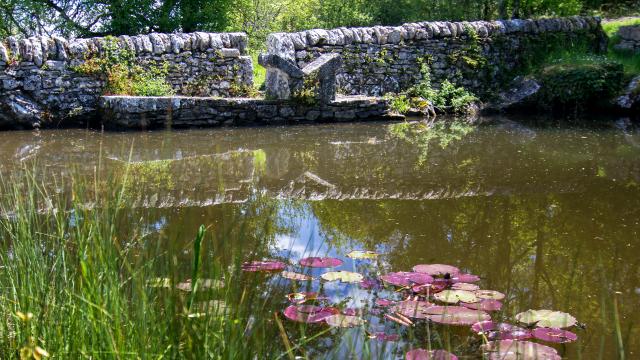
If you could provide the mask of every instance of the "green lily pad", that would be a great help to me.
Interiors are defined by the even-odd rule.
[[[502,293],[497,291],[491,290],[479,290],[475,291],[476,298],[477,297],[481,299],[494,300],[499,300],[497,301],[503,300],[506,296]]]
[[[330,316],[325,319],[325,322],[331,326],[338,327],[348,328],[353,327],[364,325],[365,321],[361,317],[357,316],[339,314],[335,314]]]
[[[171,279],[167,278],[154,278],[147,281],[147,286],[151,287],[152,288],[170,288],[171,286]]]
[[[546,310],[527,310],[527,311],[520,313],[515,316],[515,319],[521,323],[528,325],[535,325],[539,327],[554,328],[567,328],[576,324],[577,320],[572,316],[570,314],[558,311]]]
[[[284,271],[280,273],[280,276],[291,280],[304,281],[313,280],[313,277],[308,275],[289,271]]]
[[[473,292],[465,290],[444,290],[440,292],[433,294],[433,298],[439,301],[444,302],[450,304],[456,304],[460,302],[469,303],[474,303],[480,301]]]
[[[333,272],[328,272],[321,275],[321,278],[326,281],[334,281],[338,280],[342,282],[349,283],[358,283],[362,281],[364,277],[358,273],[346,271],[337,271]]]
[[[359,259],[357,260],[367,259],[372,260],[376,259],[380,255],[372,251],[366,251],[354,250],[347,254],[346,256],[353,259]]]

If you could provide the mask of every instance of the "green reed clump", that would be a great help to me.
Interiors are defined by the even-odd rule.
[[[271,339],[273,314],[268,310],[271,297],[263,295],[270,292],[260,275],[248,277],[240,271],[241,253],[233,253],[230,260],[222,260],[221,251],[212,245],[232,233],[201,227],[192,243],[185,247],[176,240],[161,244],[141,230],[144,221],[133,214],[124,191],[128,170],[118,176],[97,173],[95,179],[75,177],[65,181],[49,178],[37,171],[25,170],[19,174],[0,180],[0,216],[0,288],[0,358],[37,358],[47,354],[57,359],[176,359],[219,359],[266,358],[274,354],[284,353],[282,344]],[[188,252],[194,262],[180,260],[179,255]],[[233,227],[241,234],[244,227],[240,224]]]

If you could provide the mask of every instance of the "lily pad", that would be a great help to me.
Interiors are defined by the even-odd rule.
[[[400,301],[390,308],[390,311],[398,313],[410,318],[426,319],[428,316],[427,310],[434,305],[426,301]]]
[[[152,288],[170,288],[171,286],[171,279],[167,278],[154,278],[147,281],[147,286],[151,287]]]
[[[516,320],[527,325],[535,325],[539,327],[558,328],[567,328],[576,324],[577,320],[569,314],[560,311],[544,310],[530,310],[520,313],[515,316]]]
[[[220,300],[209,300],[211,301],[198,302],[193,304],[193,309],[191,310],[195,312],[190,314],[187,317],[194,318],[206,316],[218,316],[229,315],[230,309],[224,301]]]
[[[381,288],[381,285],[379,281],[374,279],[365,279],[360,282],[359,286],[364,289],[376,289]]]
[[[291,303],[301,304],[305,302],[310,300],[314,300],[318,299],[318,294],[314,292],[300,292],[296,293],[292,293],[287,295],[287,297]]]
[[[279,275],[281,276],[288,279],[292,280],[301,281],[306,281],[313,280],[313,277],[308,275],[289,271],[284,271]]]
[[[331,326],[338,327],[349,328],[364,325],[365,321],[361,317],[349,315],[339,314],[335,314],[325,318],[325,322]]]
[[[364,279],[363,275],[354,272],[346,271],[338,271],[334,272],[328,272],[321,275],[321,278],[326,281],[336,281],[338,280],[342,282],[349,283],[359,283]]]
[[[415,349],[406,353],[406,360],[458,360],[457,356],[447,351],[443,350],[433,350],[429,351],[424,349]]]
[[[259,272],[263,271],[268,272],[277,272],[282,271],[287,267],[283,262],[275,261],[252,261],[250,262],[246,262],[242,264],[242,270],[249,272]]]
[[[533,336],[530,331],[526,329],[506,323],[496,323],[492,321],[484,321],[472,325],[472,331],[479,333],[484,333],[489,340],[524,340],[529,339]]]
[[[198,279],[198,290],[201,291],[209,289],[218,289],[224,287],[224,281],[217,279]],[[176,285],[177,289],[187,292],[193,291],[193,285],[191,279],[187,279],[187,280]]]
[[[369,337],[371,339],[375,339],[379,341],[389,341],[393,342],[401,340],[400,339],[400,335],[398,334],[387,334],[383,332],[375,332],[377,333],[370,334]]]
[[[387,307],[392,305],[396,303],[395,301],[387,299],[379,298],[378,297],[375,301],[375,305],[382,307]]]
[[[472,291],[472,292],[476,291],[480,289],[478,285],[473,284],[469,283],[459,282],[461,283],[454,283],[451,287],[451,289],[455,290],[459,290]]]
[[[461,303],[461,305],[470,309],[476,310],[489,311],[497,311],[501,310],[503,304],[499,300],[483,299],[474,303]]]
[[[395,272],[380,276],[380,279],[389,284],[402,287],[411,286],[415,284],[423,285],[426,284],[430,284],[434,279],[430,275],[426,274],[419,273],[413,272]]]
[[[299,260],[300,265],[307,267],[321,268],[325,268],[336,267],[342,265],[343,261],[339,259],[335,258],[327,257],[309,257]]]
[[[288,319],[299,322],[310,323],[316,323],[324,321],[327,318],[333,315],[341,313],[338,309],[329,307],[323,307],[311,305],[291,305],[285,309],[283,313]]]
[[[428,319],[437,323],[453,325],[471,325],[481,321],[487,321],[491,318],[488,313],[478,310],[474,310],[459,306],[433,306],[425,310],[425,314]]]
[[[372,251],[368,251],[354,250],[347,254],[346,256],[350,258],[360,260],[367,259],[371,260],[376,259],[380,255]]]
[[[475,293],[476,297],[480,298],[481,299],[502,300],[506,297],[503,293],[497,291],[491,290],[477,290]]]
[[[482,346],[483,351],[488,355],[490,360],[505,360],[509,359],[526,360],[561,360],[561,358],[555,349],[544,345],[527,341],[509,340],[501,340],[499,341],[492,341]]]
[[[479,301],[479,300],[474,293],[469,291],[463,290],[444,290],[440,292],[433,295],[433,298],[438,301],[444,302],[450,304],[456,304],[460,302],[472,303]]]
[[[430,296],[436,293],[438,293],[446,289],[449,285],[449,281],[441,281],[444,279],[434,279],[434,282],[430,284],[419,285],[415,285],[411,288],[414,293],[423,295]]]
[[[471,283],[480,281],[480,277],[476,275],[470,274],[457,274],[450,278],[453,283]]]
[[[421,264],[413,267],[413,271],[416,272],[428,274],[434,276],[443,276],[448,274],[452,276],[460,273],[460,270],[456,267],[450,265],[440,264]]]
[[[559,343],[563,343],[572,342],[577,340],[577,336],[575,333],[565,330],[554,328],[537,328],[532,331],[533,336],[537,339],[549,342]]]

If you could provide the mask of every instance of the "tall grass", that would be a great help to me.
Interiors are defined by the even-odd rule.
[[[215,229],[200,228],[194,241],[186,249],[175,241],[161,246],[139,230],[140,220],[129,211],[121,176],[106,176],[106,181],[76,177],[64,183],[47,178],[47,187],[41,181],[45,174],[26,169],[18,175],[2,179],[0,205],[0,288],[0,318],[0,358],[38,358],[37,348],[46,350],[52,358],[67,359],[89,358],[94,359],[206,359],[267,358],[283,353],[283,345],[271,336],[273,315],[270,311],[268,289],[260,275],[248,277],[239,272],[240,257],[224,264],[219,253],[223,250],[213,248]],[[183,263],[178,255],[187,252],[192,256],[193,263]],[[190,276],[192,284],[182,283],[182,291],[175,286]],[[49,191],[64,188],[68,191]]]
[[[626,19],[619,20],[607,21],[602,24],[603,29],[609,38],[609,44],[608,57],[613,60],[623,64],[628,75],[633,76],[640,74],[640,54],[633,54],[622,52],[615,50],[614,46],[621,41],[617,33],[621,26],[640,25],[640,18],[624,18]]]

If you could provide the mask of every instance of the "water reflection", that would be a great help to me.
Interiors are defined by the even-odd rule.
[[[502,313],[506,318],[533,307],[568,311],[586,325],[577,343],[557,347],[566,358],[616,358],[618,341],[614,327],[613,298],[618,297],[622,341],[630,359],[640,351],[637,326],[640,316],[640,190],[640,133],[626,124],[604,129],[529,128],[504,120],[499,126],[476,128],[446,126],[434,134],[420,124],[390,126],[382,124],[138,133],[103,133],[70,131],[1,133],[2,171],[11,172],[28,159],[61,173],[71,166],[90,176],[99,164],[124,175],[128,167],[127,192],[139,207],[128,212],[132,223],[143,228],[150,246],[175,249],[188,274],[189,242],[203,222],[217,234],[212,248],[225,266],[241,259],[279,258],[294,263],[306,256],[336,256],[347,260],[339,269],[361,272],[372,278],[389,271],[404,271],[419,263],[448,263],[483,277],[481,286],[508,294]],[[295,291],[321,291],[334,302],[346,300],[345,307],[372,308],[375,297],[398,297],[393,293],[348,285],[311,283],[302,287],[275,277],[270,280],[279,284],[279,292],[265,294],[256,289],[256,296],[270,298],[271,312],[284,309],[287,293]],[[337,331],[311,342],[307,354],[313,357],[346,357],[348,351],[372,352],[378,358],[401,357],[404,344],[371,342],[355,330]],[[462,356],[477,345],[469,333],[459,329],[439,329],[437,343],[448,344]],[[383,254],[377,263],[349,260],[343,256],[353,249],[375,250]],[[372,330],[392,332],[407,331],[380,321],[370,317]],[[420,346],[425,334],[417,334],[407,342]],[[287,324],[292,337],[302,336],[296,326]],[[310,272],[317,277],[321,270]]]

